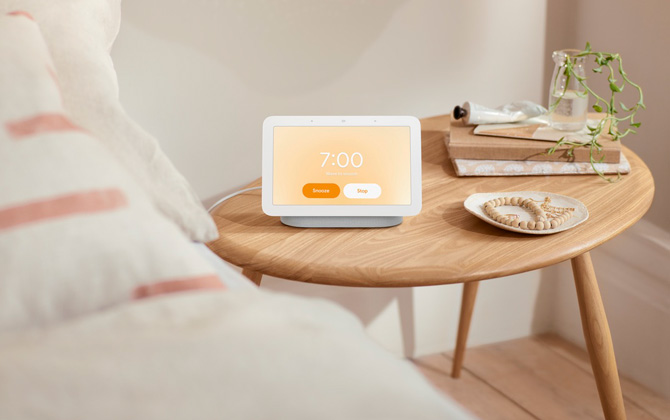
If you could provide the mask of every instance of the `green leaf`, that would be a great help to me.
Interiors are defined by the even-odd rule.
[[[596,112],[602,112],[603,108],[599,105],[594,103],[593,108]]]
[[[590,52],[591,50],[591,46],[589,42],[586,42],[585,51],[586,51]]]
[[[602,67],[596,67],[598,68],[594,68],[593,71],[595,73],[602,73]]]
[[[631,108],[626,107],[624,103],[622,102],[620,102],[620,106],[623,110],[629,112],[627,111],[631,111]]]
[[[622,92],[623,88],[624,87],[621,87],[617,86],[614,82],[610,82],[610,89],[614,92]]]
[[[634,127],[639,128],[641,126],[641,122],[636,122],[638,123],[631,123],[630,125]]]

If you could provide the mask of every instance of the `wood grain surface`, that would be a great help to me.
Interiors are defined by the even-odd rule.
[[[537,420],[539,419],[512,399],[470,372],[466,369],[458,380],[448,377],[450,360],[446,354],[436,354],[413,360],[413,361],[422,374],[440,391],[448,397],[456,401],[482,420]]]
[[[476,415],[485,420],[496,419],[504,420],[529,418],[547,420],[585,419],[600,420],[604,418],[589,361],[589,357],[585,351],[556,336],[542,335],[484,345],[468,349],[468,363],[463,369],[461,379],[454,379],[449,375],[452,362],[450,353],[423,356],[413,361],[435,386]],[[629,379],[622,376],[627,418],[631,420],[667,420],[670,416],[670,406],[667,400]]]
[[[585,253],[571,260],[584,335],[605,418],[609,420],[626,420],[626,415],[611,336],[595,273],[589,253]]]
[[[248,269],[242,269],[242,274],[252,281],[256,286],[260,286],[262,280],[262,276],[263,274],[259,272],[250,270]]]
[[[666,419],[670,418],[670,400],[659,395],[643,386],[639,383],[627,377],[620,377],[623,392],[629,420],[635,418],[632,414],[633,407],[637,406],[639,408],[650,414],[653,419],[658,420]],[[534,336],[533,339],[538,341],[549,347],[557,354],[576,365],[588,374],[592,374],[592,369],[589,356],[585,351],[573,344],[566,341],[555,335],[549,334]]]
[[[478,281],[464,283],[463,288],[460,314],[456,345],[454,350],[454,354],[451,374],[453,378],[459,378],[461,373],[471,321],[479,283]]]
[[[627,148],[623,148],[633,170],[619,182],[611,184],[593,175],[456,178],[443,141],[449,129],[449,115],[422,119],[423,209],[419,215],[405,218],[402,224],[392,228],[374,229],[303,229],[283,226],[277,217],[266,216],[261,210],[261,191],[253,191],[231,198],[212,213],[221,237],[207,245],[227,262],[255,272],[303,282],[349,286],[400,287],[456,283],[495,278],[545,267],[577,256],[616,236],[640,219],[652,204],[654,184],[650,171],[641,159]],[[534,236],[501,230],[482,221],[465,211],[462,203],[473,192],[518,191],[552,191],[582,200],[589,210],[590,218],[577,228],[552,235]],[[262,184],[260,178],[249,186]]]

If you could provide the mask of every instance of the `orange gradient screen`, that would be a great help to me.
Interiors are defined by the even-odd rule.
[[[411,205],[410,174],[410,127],[275,127],[273,135],[273,204],[279,205]]]

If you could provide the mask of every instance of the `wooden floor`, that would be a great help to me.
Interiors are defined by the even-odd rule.
[[[603,419],[600,403],[587,355],[583,350],[553,335],[542,335],[467,349],[461,379],[450,378],[452,354],[446,353],[422,357],[413,361],[435,386],[484,420],[495,419],[515,420],[536,419]],[[621,378],[628,420],[646,419],[665,420],[670,419],[670,401],[666,400],[632,380]]]

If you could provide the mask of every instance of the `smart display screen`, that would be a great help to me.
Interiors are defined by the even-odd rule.
[[[273,136],[273,188],[272,201],[274,205],[411,205],[410,138],[410,127],[406,126],[275,126]]]

